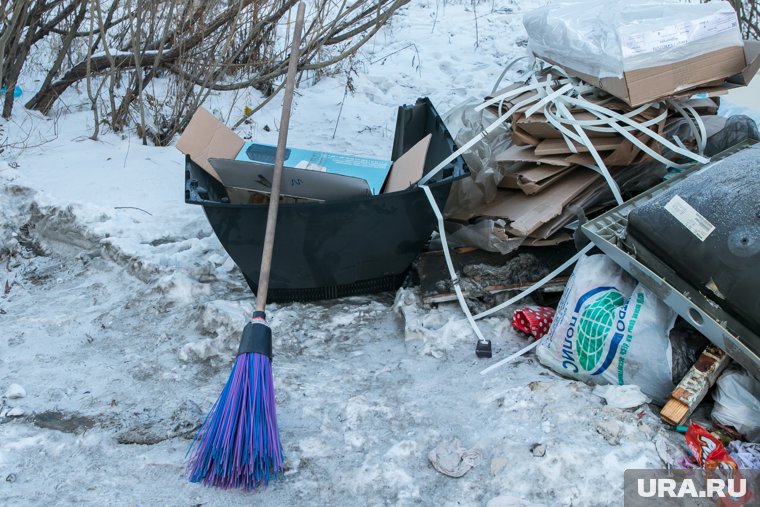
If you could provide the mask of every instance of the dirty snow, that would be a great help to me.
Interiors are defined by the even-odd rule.
[[[474,338],[455,303],[426,308],[414,290],[306,304],[269,305],[275,341],[274,368],[279,421],[286,460],[286,479],[255,493],[209,489],[186,481],[182,464],[190,438],[226,382],[242,328],[255,299],[216,239],[200,208],[183,204],[183,159],[174,148],[144,147],[134,135],[104,134],[98,142],[88,139],[93,124],[83,96],[71,89],[51,119],[17,106],[12,120],[4,124],[12,139],[29,147],[6,150],[0,169],[0,394],[0,505],[235,505],[253,502],[262,505],[620,505],[625,468],[661,467],[662,448],[670,458],[680,451],[679,437],[661,427],[654,406],[622,409],[606,403],[588,385],[561,378],[540,365],[531,354],[484,377],[478,373],[491,362],[474,358]],[[397,106],[427,95],[442,113],[471,97],[487,94],[505,64],[523,52],[522,12],[539,1],[413,1],[355,57],[354,94],[348,94],[338,117],[347,81],[343,71],[299,88],[291,123],[290,144],[369,156],[389,156]],[[437,472],[428,460],[432,450],[454,443],[482,457],[457,480]],[[483,329],[494,342],[495,361],[527,345],[527,339],[511,329],[507,312],[484,321]],[[279,106],[275,100],[240,131],[262,142],[276,142]],[[211,98],[210,108],[229,109],[229,97],[218,93]]]

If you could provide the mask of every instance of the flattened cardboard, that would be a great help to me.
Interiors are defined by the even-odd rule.
[[[535,146],[540,143],[540,139],[527,133],[523,130],[513,124],[511,135],[512,141],[514,145],[521,146]]]
[[[526,166],[507,173],[499,184],[498,188],[520,190],[527,195],[533,195],[543,190],[573,170],[571,167],[564,167],[545,165],[526,165]]]
[[[600,78],[577,71],[542,55],[535,55],[550,63],[559,66],[569,74],[579,78],[623,100],[632,107],[673,95],[680,91],[700,86],[713,81],[743,74],[748,66],[745,57],[745,48],[738,46],[721,49],[675,63],[625,72],[622,78]]]
[[[573,153],[567,144],[564,139],[548,139],[539,143],[535,149],[535,154],[538,156],[564,155]],[[621,147],[622,144],[629,141],[621,137],[612,137],[608,138],[596,138],[591,142],[597,151],[613,151]],[[576,152],[589,152],[588,148],[584,145],[572,141],[576,149]]]
[[[626,166],[642,161],[643,152],[629,141],[625,140],[614,151],[599,155],[607,167]],[[579,153],[577,154],[567,155],[567,161],[575,164],[587,166],[591,165],[596,166],[596,162],[589,153]],[[642,133],[634,134],[637,139],[648,146],[656,152],[660,149],[660,145]],[[664,122],[653,129],[660,134],[664,126]],[[597,139],[591,141],[596,145]]]
[[[535,155],[533,147],[524,147],[513,145],[506,150],[495,157],[495,162],[502,164],[508,164],[520,162],[527,162],[537,164],[546,164],[563,167],[568,167],[573,164],[567,161],[566,157],[550,156],[543,157]]]
[[[603,179],[599,178],[568,202],[560,214],[545,223],[531,233],[531,237],[539,239],[547,239],[554,236],[566,225],[576,218],[576,214],[575,209],[582,209],[587,210],[590,203],[597,199],[607,188],[607,184]]]
[[[210,158],[220,158],[234,159],[242,147],[244,142],[240,137],[218,120],[205,108],[199,107],[176,144],[176,148],[184,154],[189,155],[191,159],[217,180],[222,182],[222,180],[209,162]]]
[[[521,114],[516,114],[513,120],[513,131],[518,130],[541,140],[550,139],[562,139],[562,134],[541,114],[535,114],[527,118]],[[571,111],[576,120],[584,121],[599,119],[591,113],[580,111]],[[617,134],[613,132],[598,132],[587,129],[586,134],[590,137],[615,137]],[[609,108],[609,104],[604,105]]]
[[[507,231],[511,234],[517,236],[529,236],[544,224],[562,213],[566,205],[602,177],[593,171],[585,169],[576,169],[543,192],[529,197],[520,191],[512,190],[501,190],[494,201],[480,208],[473,213],[474,216],[490,216],[509,220]]]
[[[281,195],[289,197],[328,201],[357,197],[362,197],[372,195],[366,180],[354,177],[305,169],[285,167],[282,174]],[[270,193],[274,169],[274,165],[243,161],[213,158],[209,160],[225,186],[263,193]]]
[[[564,231],[560,231],[550,237],[545,239],[527,238],[522,244],[522,246],[535,246],[539,247],[549,246],[553,246],[569,241],[573,240],[573,236],[568,232]]]
[[[432,135],[428,134],[394,162],[391,168],[386,182],[381,193],[388,193],[407,189],[422,178],[426,158]]]

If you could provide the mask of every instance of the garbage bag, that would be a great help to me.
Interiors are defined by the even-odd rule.
[[[582,257],[577,264],[558,306],[556,316],[548,333],[538,346],[537,353],[540,362],[563,375],[594,384],[637,384],[647,396],[660,403],[665,402],[674,388],[672,377],[672,350],[668,335],[675,322],[676,314],[645,287],[641,285],[604,254]]]
[[[744,141],[752,139],[756,140],[760,140],[760,133],[754,120],[745,115],[739,114],[728,118],[723,128],[712,136],[708,137],[705,149],[705,155],[711,157]]]
[[[760,122],[760,111],[733,102],[730,96],[727,98],[721,98],[718,114],[724,117],[730,117],[740,115],[746,116],[753,120],[756,124]]]
[[[717,422],[724,425],[732,426],[749,440],[753,442],[760,442],[760,383],[746,372],[739,370],[726,371],[718,380],[716,388],[713,392],[714,405],[711,417]]]

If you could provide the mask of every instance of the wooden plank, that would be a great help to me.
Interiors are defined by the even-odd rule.
[[[661,418],[666,422],[672,425],[681,425],[694,411],[731,360],[725,352],[713,345],[708,345],[691,368],[673,391],[669,400],[661,410]]]

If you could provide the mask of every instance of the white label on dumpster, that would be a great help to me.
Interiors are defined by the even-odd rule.
[[[681,22],[670,26],[662,27],[656,30],[636,33],[622,36],[622,51],[624,59],[644,54],[661,52],[728,31],[738,29],[738,22],[735,12],[719,12],[701,19]]]
[[[675,195],[664,208],[701,241],[704,241],[715,229],[714,225],[712,224],[696,210],[678,195]]]

